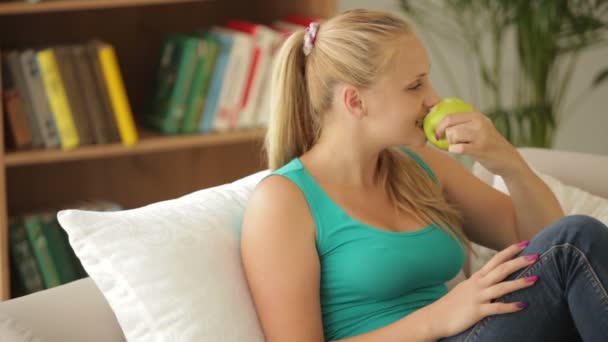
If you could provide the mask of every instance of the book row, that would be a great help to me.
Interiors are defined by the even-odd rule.
[[[84,145],[120,142],[127,145],[135,144],[138,138],[131,110],[114,48],[109,44],[98,41],[92,41],[81,45],[57,46],[37,50],[11,51],[2,55],[3,100],[9,147],[20,149],[31,147],[36,148],[55,148],[70,149]]]
[[[58,211],[43,211],[9,218],[9,255],[11,274],[11,297],[18,297],[71,282],[88,276],[69,243],[67,234],[61,227],[56,217]],[[118,204],[106,201],[95,201],[73,206],[82,210],[103,211],[114,211],[122,209]]]
[[[304,29],[314,18],[291,15],[268,26],[240,20],[228,20],[224,25],[191,34],[169,34],[164,37],[159,55],[155,86],[146,122],[149,126],[169,135],[189,133],[223,132],[230,130],[266,126],[269,118],[270,100],[270,80],[275,54],[283,41],[294,31]]]

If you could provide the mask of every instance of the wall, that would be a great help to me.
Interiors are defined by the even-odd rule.
[[[593,78],[598,71],[608,66],[608,43],[603,47],[594,49],[581,55],[571,80],[571,84],[564,103],[566,108],[572,108],[571,112],[565,113],[558,124],[558,129],[555,135],[554,148],[558,149],[608,155],[608,81],[592,91],[587,90]],[[443,54],[450,57],[451,70],[462,84],[458,87],[465,89],[471,83],[466,63],[464,61],[464,51],[451,41],[437,41],[436,45],[442,48]],[[338,0],[338,7],[339,11],[355,8],[365,8],[401,12],[397,0]],[[433,66],[431,74],[431,80],[437,91],[443,96],[455,95],[447,84],[445,75],[439,67],[435,56],[431,55],[431,62]],[[509,71],[514,65],[514,57],[507,55],[504,64],[503,75],[510,75]],[[462,95],[466,99],[478,105],[479,99],[469,99],[473,96]],[[509,50],[515,49],[512,41],[507,43],[514,47]]]

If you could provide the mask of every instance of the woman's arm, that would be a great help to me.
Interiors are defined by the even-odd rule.
[[[551,223],[564,216],[564,213],[556,197],[546,184],[541,180],[522,159],[520,166],[509,173],[505,173],[502,176],[509,191],[514,206],[516,217],[516,228],[520,240],[530,239],[540,231]]]
[[[320,268],[316,245],[315,225],[306,201],[299,189],[288,180],[280,176],[270,176],[257,187],[248,204],[244,220],[241,244],[243,264],[258,316],[267,342],[281,342],[286,341],[301,342],[319,342],[324,341],[319,290],[320,284]],[[438,338],[436,330],[430,325],[433,321],[428,312],[431,305],[419,310],[392,324],[368,333],[339,341],[351,342],[432,341]]]

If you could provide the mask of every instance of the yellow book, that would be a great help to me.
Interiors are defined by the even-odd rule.
[[[132,145],[136,143],[138,139],[137,131],[135,125],[131,109],[121,75],[115,52],[112,46],[104,43],[98,43],[97,48],[98,56],[102,72],[109,95],[112,108],[114,112],[121,140],[124,145]]]
[[[68,101],[63,82],[61,78],[54,53],[52,49],[46,49],[38,52],[36,56],[39,65],[45,92],[48,98],[50,108],[53,114],[63,149],[70,149],[79,146],[79,138]]]

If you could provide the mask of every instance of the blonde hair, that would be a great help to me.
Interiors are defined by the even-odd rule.
[[[293,33],[285,42],[278,53],[272,75],[270,120],[265,142],[268,163],[271,170],[277,169],[308,151],[318,139],[321,132],[322,114],[330,110],[334,86],[339,83],[349,84],[363,88],[370,87],[387,71],[397,50],[395,40],[414,33],[409,24],[399,17],[383,12],[360,10],[351,10],[336,16],[321,24],[313,47],[308,57],[303,54],[304,30]],[[469,249],[471,244],[462,231],[462,218],[458,210],[449,205],[443,195],[440,185],[432,180],[426,172],[414,159],[395,148],[389,148],[381,152],[377,166],[377,181],[384,186],[391,201],[397,210],[409,213],[426,222],[433,222]]]

